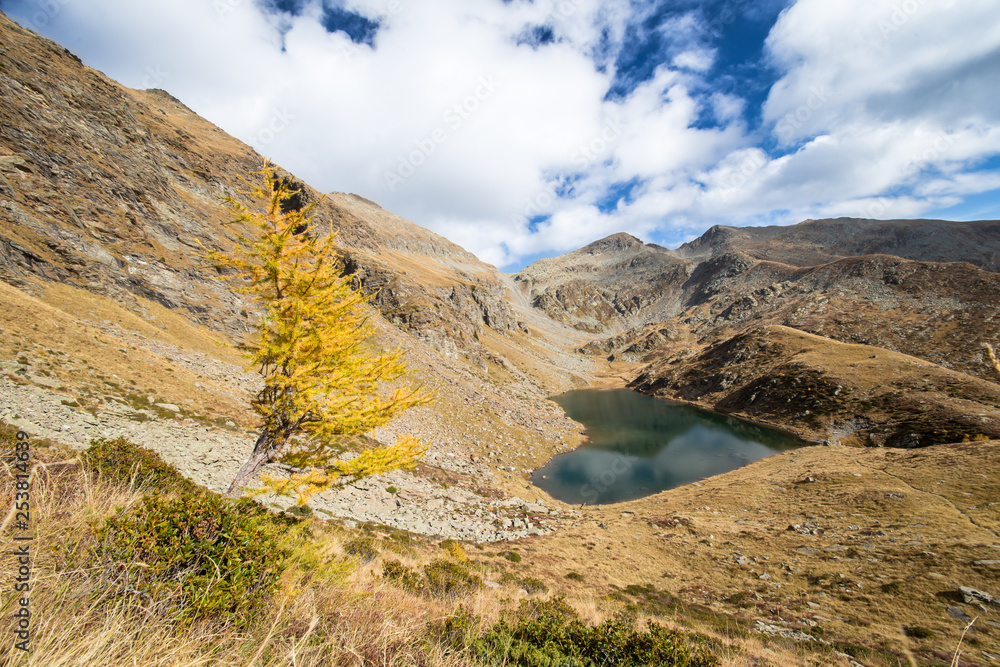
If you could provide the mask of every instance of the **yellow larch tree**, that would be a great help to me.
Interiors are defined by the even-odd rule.
[[[429,392],[399,381],[407,372],[402,350],[378,351],[373,344],[366,297],[344,275],[332,228],[319,234],[312,221],[315,204],[296,209],[298,191],[267,162],[243,194],[256,206],[250,207],[234,197],[225,200],[235,217],[231,223],[237,238],[230,252],[208,252],[206,258],[230,281],[262,309],[262,319],[253,337],[241,347],[252,368],[260,370],[265,384],[252,403],[261,420],[260,433],[253,450],[231,484],[227,495],[237,496],[266,464],[278,463],[291,472],[290,477],[264,474],[253,492],[297,495],[298,504],[305,504],[312,495],[365,476],[413,466],[426,449],[416,437],[400,436],[395,444],[365,449],[350,461],[338,458],[343,442],[385,424],[409,408],[431,402]]]

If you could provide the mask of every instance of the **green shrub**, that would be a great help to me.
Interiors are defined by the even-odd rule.
[[[522,557],[518,553],[511,551],[505,551],[507,552],[502,552],[498,555],[513,563],[518,563],[522,561]]]
[[[92,560],[114,594],[138,594],[147,600],[166,607],[187,621],[212,616],[239,625],[247,625],[265,604],[277,585],[288,553],[278,545],[282,530],[279,520],[250,500],[233,501],[209,494],[183,494],[173,499],[147,496],[140,505],[107,520],[95,530],[96,544],[91,553]]]
[[[80,455],[86,466],[108,481],[164,492],[173,491],[195,493],[200,488],[185,478],[172,466],[163,461],[157,453],[139,446],[124,438],[120,437],[115,439],[96,439],[91,441],[90,447]]]
[[[649,665],[685,667],[716,667],[720,660],[700,647],[694,647],[684,635],[650,623],[645,632],[636,629],[633,619],[619,615],[596,626],[589,626],[582,622],[561,597],[546,601],[525,601],[513,619],[500,621],[480,635],[474,634],[480,622],[463,609],[445,621],[434,635],[456,648],[468,650],[477,660],[486,665],[514,665],[526,667],[556,666],[579,667],[634,667]]]
[[[530,577],[518,578],[518,582],[522,588],[529,594],[542,593],[548,592],[548,587],[543,582],[536,578]]]
[[[423,567],[422,575],[396,561],[388,560],[383,562],[383,577],[412,592],[426,593],[434,596],[452,599],[482,587],[482,580],[479,576],[472,574],[463,564],[450,560],[438,559]]]
[[[932,637],[936,634],[931,630],[921,626],[915,626],[911,627],[904,627],[904,632],[906,636],[921,639],[927,639]]]
[[[478,576],[473,574],[465,567],[457,562],[445,560],[436,560],[423,567],[426,590],[434,596],[449,598],[454,598],[472,591],[482,586],[482,579]]]
[[[398,493],[398,488],[393,485],[391,485],[385,488],[386,492],[390,494],[394,494]]]
[[[500,585],[515,585],[525,590],[529,594],[540,593],[544,593],[548,591],[548,587],[541,581],[532,577],[523,577],[511,572],[503,572],[499,580]]]
[[[412,592],[419,592],[422,588],[422,581],[420,576],[416,572],[397,561],[387,560],[383,562],[383,578],[393,582],[403,588]]]
[[[583,582],[584,578],[581,574],[571,571],[565,575],[565,578],[574,581],[578,581]]]
[[[312,517],[314,514],[312,508],[307,505],[294,505],[285,510],[291,516],[301,519],[306,519]]]
[[[357,557],[363,563],[368,563],[374,560],[378,557],[379,552],[375,545],[375,541],[373,537],[363,537],[354,539],[347,542],[344,546],[344,550],[347,554]]]

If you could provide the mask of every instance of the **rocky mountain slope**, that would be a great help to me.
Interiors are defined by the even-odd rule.
[[[581,249],[559,257],[540,260],[514,276],[514,281],[534,307],[554,319],[584,331],[614,333],[653,320],[665,319],[677,313],[683,301],[683,288],[695,267],[695,263],[678,257],[673,251],[652,244],[648,245],[627,234],[620,233],[595,242]]]
[[[186,311],[193,320],[230,335],[246,331],[247,305],[211,276],[197,256],[207,248],[225,247],[233,236],[221,226],[230,219],[221,199],[242,189],[241,178],[261,165],[261,155],[201,118],[162,90],[130,91],[85,66],[64,49],[25,31],[0,15],[3,49],[0,65],[0,194],[3,198],[0,273],[6,282],[24,287],[28,276],[75,285],[137,308],[136,296]],[[501,334],[527,330],[528,325],[511,310],[508,281],[494,269],[445,239],[385,211],[373,203],[353,195],[333,194],[323,197],[315,215],[318,226],[333,225],[347,255],[347,269],[357,274],[388,318],[450,355],[471,354],[480,362],[491,356],[474,335],[485,327]],[[302,189],[301,204],[320,200],[322,195],[297,180]]]
[[[64,49],[21,28],[0,14],[0,278],[0,357],[6,377],[0,378],[5,418],[32,432],[83,447],[92,436],[125,435],[162,452],[186,473],[214,488],[222,483],[252,437],[248,399],[259,380],[224,343],[241,341],[256,320],[254,310],[200,259],[206,248],[223,248],[232,241],[223,196],[240,194],[244,176],[263,165],[263,158],[162,91],[132,91],[89,68]],[[544,397],[588,382],[595,364],[551,341],[586,339],[531,309],[513,290],[511,280],[454,244],[353,194],[321,195],[285,171],[284,176],[302,186],[301,205],[317,201],[316,224],[337,231],[348,271],[373,297],[383,316],[374,320],[381,344],[406,348],[415,377],[438,391],[438,405],[408,416],[377,437],[390,440],[401,429],[423,436],[433,448],[422,477],[399,487],[420,496],[424,479],[461,479],[468,488],[524,488],[512,473],[542,463],[552,452],[579,442],[578,427]],[[345,512],[350,499],[330,499],[333,513]],[[467,534],[465,525],[448,528],[445,521],[438,528],[453,535]],[[445,499],[441,516],[463,516]],[[462,496],[471,517],[476,511],[474,498]],[[483,519],[479,529],[493,531],[492,519]]]
[[[715,226],[699,238],[680,247],[676,253],[685,259],[702,260],[731,251],[745,252],[754,258],[799,266],[815,266],[848,257],[882,254],[926,262],[968,262],[994,272],[1000,270],[1000,221],[953,222],[938,220],[877,220],[850,218],[808,220],[797,225],[741,228]]]
[[[792,327],[844,342],[873,344],[994,380],[996,372],[984,361],[983,346],[1000,340],[1000,275],[968,261],[938,262],[877,253],[835,259],[826,242],[837,235],[847,238],[846,221],[814,221],[787,228],[788,238],[805,238],[801,246],[785,244],[772,228],[763,228],[775,239],[760,242],[754,231],[715,227],[699,239],[674,252],[617,235],[571,254],[534,264],[514,278],[532,297],[534,306],[552,317],[578,328],[616,334],[583,348],[587,353],[638,362],[657,350],[677,354],[730,337],[748,327],[774,324]],[[1000,245],[1000,225],[991,222],[965,223],[891,221],[869,226],[879,231],[878,240],[891,233],[908,241],[899,251],[911,254],[971,258],[991,267],[990,248]],[[861,239],[850,243],[870,250],[885,246],[880,240],[866,242],[869,227],[862,221],[858,221]],[[639,278],[631,281],[632,266]]]
[[[770,326],[746,331],[681,361],[661,360],[647,366],[629,386],[646,393],[693,402],[720,412],[735,414],[756,421],[781,425],[810,440],[825,440],[829,444],[913,448],[942,443],[1000,438],[1000,393],[996,384],[913,357],[866,345],[846,344],[786,327]]]

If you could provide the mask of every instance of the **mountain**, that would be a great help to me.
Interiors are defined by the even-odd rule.
[[[386,657],[386,646],[410,646],[381,604],[421,626],[461,609],[497,608],[546,588],[603,618],[625,609],[712,635],[705,644],[755,662],[844,661],[828,644],[870,665],[942,661],[963,634],[962,605],[985,600],[960,591],[996,583],[1000,385],[986,346],[1000,343],[1000,229],[997,222],[818,220],[787,227],[716,227],[674,251],[620,233],[506,276],[453,243],[354,194],[318,192],[286,169],[279,173],[301,191],[294,206],[315,205],[317,227],[336,231],[346,274],[370,295],[377,346],[403,348],[414,378],[436,391],[437,400],[369,435],[382,443],[409,432],[427,441],[430,450],[416,469],[362,480],[312,499],[316,536],[337,536],[311,551],[296,539],[295,605],[271,605],[292,624],[263,624],[277,661],[302,649],[314,627],[344,631],[344,655]],[[253,444],[257,422],[249,403],[262,381],[233,348],[250,334],[259,314],[202,260],[205,249],[224,248],[233,240],[224,196],[239,197],[245,175],[262,167],[264,158],[161,90],[131,91],[85,65],[64,49],[19,27],[0,14],[0,439],[14,443],[13,425],[28,432],[39,463],[41,533],[83,554],[90,524],[111,515],[118,500],[138,506],[141,493],[128,466],[128,492],[78,466],[77,452],[96,438],[124,438],[156,453],[198,486],[224,491]],[[624,387],[770,425],[829,446],[802,447],[700,482],[623,504],[570,508],[528,483],[533,470],[585,441],[585,432],[546,397],[591,385]],[[481,575],[497,590],[429,602],[358,561],[380,551],[386,571]],[[64,550],[42,550],[32,564],[41,588],[58,581],[63,592],[32,597],[41,605],[94,591],[91,575],[67,571]],[[81,613],[70,603],[61,613],[87,652],[108,639],[102,606]],[[363,610],[345,617],[342,593],[316,597],[321,579],[336,591],[353,575]],[[990,661],[995,631],[981,624],[968,633]],[[425,661],[440,635],[435,628],[404,662]],[[36,628],[48,650],[65,650],[66,636],[49,642],[51,625]],[[208,626],[207,648],[192,663],[217,654],[216,626]],[[371,634],[370,652],[355,652],[351,642]],[[290,499],[264,497],[269,508],[288,509]],[[128,638],[121,660],[133,664],[135,642]],[[155,636],[129,629],[125,638]]]
[[[514,282],[535,308],[554,319],[584,331],[595,332],[614,332],[656,319],[665,319],[678,311],[682,296],[682,287],[694,269],[695,263],[681,258],[672,251],[658,246],[645,244],[635,237],[620,232],[569,254],[536,262],[514,276]]]
[[[258,378],[224,342],[241,343],[258,317],[253,308],[201,259],[207,249],[226,248],[233,240],[225,196],[239,196],[245,177],[262,166],[265,159],[161,90],[132,91],[84,65],[67,50],[20,27],[0,13],[0,357],[9,376],[2,380],[3,415],[34,433],[82,446],[97,433],[122,434],[161,452],[186,473],[213,488],[223,486],[242,456],[253,420],[248,401]],[[552,341],[587,339],[528,307],[510,279],[451,242],[354,194],[318,192],[287,171],[279,172],[302,190],[295,205],[315,203],[317,229],[334,228],[344,257],[344,271],[369,293],[381,316],[373,319],[380,345],[404,347],[416,377],[438,393],[438,403],[377,436],[386,440],[403,428],[432,443],[426,477],[464,476],[470,486],[523,489],[508,471],[542,464],[553,452],[579,441],[578,426],[543,398],[589,382],[594,365]],[[474,528],[450,505],[441,508],[445,534],[492,535],[495,525],[483,515]],[[467,493],[462,500],[477,507],[488,500]],[[324,507],[337,513],[346,511],[335,498]],[[211,429],[210,448],[201,427]]]
[[[748,327],[783,325],[849,343],[874,344],[993,380],[995,372],[983,357],[983,346],[1000,340],[999,305],[1000,277],[991,268],[1000,249],[1000,222],[888,221],[839,220],[809,221],[789,227],[745,228],[714,227],[698,239],[672,251],[619,234],[563,256],[537,262],[513,277],[537,309],[574,328],[614,335],[589,344],[583,351],[635,362],[649,355],[653,350],[683,352],[686,345],[702,346],[731,336]],[[885,254],[891,238],[899,255]],[[856,249],[861,255],[844,256],[848,248]]]
[[[757,259],[788,264],[801,267],[818,265],[849,257],[882,254],[924,262],[968,262],[992,272],[1000,271],[1000,221],[953,222],[938,220],[877,220],[850,218],[806,220],[796,225],[740,228],[716,226],[707,231],[703,236],[680,247],[676,254],[687,259],[702,260],[730,251],[744,252]]]

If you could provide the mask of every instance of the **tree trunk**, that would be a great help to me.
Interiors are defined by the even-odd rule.
[[[262,467],[271,460],[273,456],[279,452],[284,443],[265,430],[260,435],[249,458],[241,467],[225,495],[231,498],[239,497],[242,488],[256,473]]]

